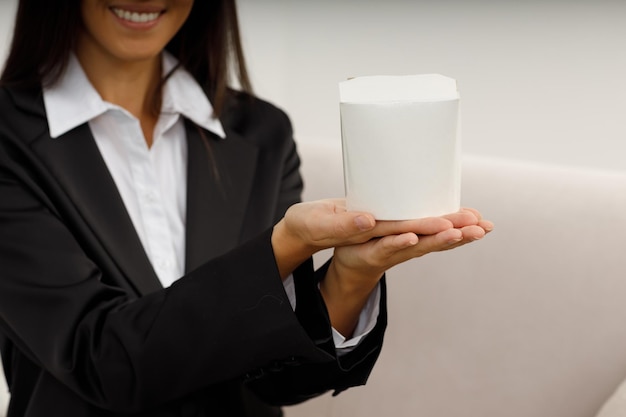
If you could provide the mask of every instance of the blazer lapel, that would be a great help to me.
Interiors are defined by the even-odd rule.
[[[99,151],[87,123],[53,140],[49,135],[43,104],[40,96],[28,97],[14,93],[16,104],[40,116],[32,119],[41,125],[36,127],[31,124],[28,128],[30,132],[45,132],[31,143],[31,147],[43,162],[69,197],[75,207],[107,253],[136,291],[141,294],[147,294],[163,287],[160,283],[145,253],[113,180]]]
[[[30,144],[64,190],[109,255],[138,293],[147,294],[162,287],[144,251],[112,178],[94,140],[88,125],[81,126],[56,139],[50,139],[41,94],[23,95],[12,93],[14,101],[28,113],[35,114],[36,118],[30,117],[26,128],[31,137],[40,136]],[[192,271],[203,263],[232,249],[239,243],[243,221],[253,184],[258,152],[258,147],[246,141],[231,127],[228,120],[223,122],[227,138],[223,140],[187,121],[186,126],[188,145],[188,167],[186,235],[186,272]],[[33,120],[40,125],[33,126]]]
[[[140,294],[147,294],[163,287],[160,283],[147,257],[113,180],[99,151],[88,126],[85,124],[56,139],[39,141],[36,147],[41,157],[46,159],[49,167],[63,187],[112,258]]]
[[[188,176],[187,209],[186,272],[191,271],[205,262],[230,250],[239,243],[242,225],[253,183],[258,151],[257,147],[243,140],[239,134],[224,125],[227,137],[222,140],[188,122],[187,127],[188,149]]]

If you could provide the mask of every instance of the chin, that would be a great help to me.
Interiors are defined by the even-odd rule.
[[[129,45],[122,50],[117,53],[116,56],[120,61],[135,62],[150,60],[160,56],[165,47],[160,47],[140,45]]]

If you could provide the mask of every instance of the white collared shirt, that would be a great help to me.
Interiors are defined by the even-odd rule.
[[[76,58],[73,54],[65,73],[58,83],[44,90],[44,98],[51,136],[55,138],[88,121],[97,145],[117,187],[145,251],[161,283],[167,287],[184,274],[185,248],[187,145],[182,114],[195,123],[223,138],[225,134],[220,121],[212,117],[213,111],[210,102],[190,74],[179,67],[163,86],[162,110],[154,130],[152,147],[148,148],[138,119],[121,107],[104,101],[89,81]],[[164,53],[163,68],[165,74],[176,65],[175,58]]]
[[[191,75],[181,67],[177,68],[163,85],[162,109],[154,130],[152,147],[148,147],[138,119],[120,106],[104,101],[89,81],[76,57],[72,54],[66,70],[58,82],[44,89],[43,94],[51,137],[56,138],[83,124],[88,123],[96,143],[116,185],[149,260],[163,286],[167,287],[184,275],[187,174],[187,144],[183,116],[225,140],[225,134],[220,121],[212,116],[213,108],[202,89]],[[347,341],[339,332],[333,331],[336,348],[352,348],[375,326],[380,296],[378,289],[362,312],[354,337]],[[283,284],[294,310],[296,303],[293,278],[289,277]],[[163,72],[167,73],[178,64],[176,59],[167,53],[163,53]]]

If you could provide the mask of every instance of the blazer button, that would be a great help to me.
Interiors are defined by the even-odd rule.
[[[295,356],[291,356],[284,361],[283,364],[287,366],[297,366],[301,365],[301,361],[297,358]]]
[[[257,369],[249,372],[244,375],[245,380],[250,381],[262,378],[264,376],[265,372],[262,367]]]
[[[274,361],[270,363],[267,369],[271,372],[279,372],[283,370],[284,368],[283,363],[279,361]]]

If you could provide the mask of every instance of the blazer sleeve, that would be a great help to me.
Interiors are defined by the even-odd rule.
[[[297,304],[296,315],[300,323],[316,346],[328,354],[330,359],[323,362],[311,362],[299,360],[276,362],[271,366],[259,369],[246,375],[247,385],[260,397],[267,402],[277,405],[285,405],[298,403],[331,390],[336,394],[350,387],[365,384],[372,369],[380,353],[387,322],[385,278],[381,282],[381,304],[376,326],[371,333],[366,336],[356,348],[347,354],[338,356],[334,344],[329,316],[317,284],[325,276],[328,263],[315,272],[311,258],[295,271],[294,276]],[[299,169],[300,160],[292,134],[290,123],[286,115],[282,114],[287,127],[285,131],[287,135],[286,151],[282,152],[284,156],[279,195],[274,222],[281,219],[288,207],[300,201],[303,183]]]
[[[294,315],[284,291],[273,258],[269,230],[222,256],[206,263],[168,288],[138,298],[129,291],[103,283],[102,271],[83,251],[80,244],[30,181],[20,177],[20,170],[0,151],[0,319],[0,329],[20,351],[85,400],[99,407],[120,412],[134,412],[181,397],[214,383],[237,378],[252,370],[280,360],[292,361],[295,356],[306,362],[325,362],[333,357],[315,346]]]
[[[327,264],[311,276],[308,264],[303,264],[295,274],[296,291],[298,302],[296,314],[301,323],[317,346],[332,356],[331,360],[320,362],[298,361],[276,363],[273,367],[263,368],[258,372],[247,375],[247,385],[261,398],[268,403],[275,405],[290,405],[299,403],[330,391],[335,395],[349,388],[365,384],[380,353],[387,322],[385,281],[381,281],[381,308],[375,327],[351,353],[337,356],[331,332],[331,326],[326,309],[317,285],[318,280],[325,274]]]

